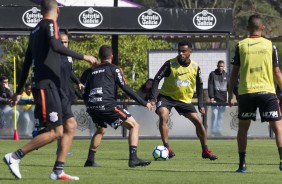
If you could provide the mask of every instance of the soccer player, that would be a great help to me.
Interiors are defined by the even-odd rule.
[[[280,158],[280,170],[282,170],[282,130],[281,111],[280,111],[277,97],[275,93],[274,78],[282,90],[282,75],[278,63],[278,56],[276,48],[271,41],[262,37],[262,33],[265,27],[261,18],[259,15],[251,15],[249,18],[247,28],[249,33],[249,37],[239,42],[236,47],[235,51],[235,55],[231,62],[233,66],[230,79],[228,102],[233,106],[233,100],[232,102],[233,95],[232,91],[236,83],[239,75],[238,99],[239,105],[238,119],[239,117],[239,124],[237,138],[239,157],[239,167],[236,172],[244,173],[247,172],[246,161],[247,135],[251,120],[256,120],[256,111],[258,107],[262,122],[268,121],[276,136],[276,142]]]
[[[137,150],[139,131],[139,124],[126,109],[120,108],[117,104],[116,95],[117,85],[130,96],[142,105],[147,107],[151,112],[153,107],[150,103],[145,101],[140,97],[127,85],[123,74],[120,68],[112,64],[113,54],[112,47],[104,45],[99,48],[99,57],[101,60],[101,64],[94,68],[92,70],[86,84],[84,96],[85,104],[86,102],[87,111],[92,118],[94,123],[96,124],[97,129],[92,138],[89,149],[88,157],[85,163],[84,167],[96,167],[97,165],[94,160],[96,152],[101,142],[103,136],[106,131],[107,125],[108,125],[115,129],[121,126],[129,130],[128,145],[129,143],[129,158],[128,165],[129,167],[144,166],[149,165],[151,161],[142,160],[137,157]]]
[[[43,133],[37,136],[15,152],[6,154],[3,159],[6,164],[16,178],[21,179],[22,177],[19,167],[19,164],[21,160],[25,155],[34,150],[44,146],[58,139],[61,139],[63,135],[62,102],[66,96],[60,86],[60,70],[61,58],[60,53],[78,59],[83,59],[92,63],[98,61],[92,56],[84,55],[74,52],[63,46],[60,41],[58,35],[59,34],[57,22],[56,23],[59,13],[59,9],[56,0],[43,0],[41,3],[41,11],[43,18],[36,27],[31,30],[28,47],[26,52],[25,59],[23,64],[21,77],[15,94],[11,100],[11,104],[13,105],[17,104],[20,99],[23,89],[24,84],[28,76],[31,65],[33,70],[32,77],[32,91],[34,98],[35,108],[34,113],[35,117],[39,122],[41,126],[46,127],[46,132]],[[64,165],[67,155],[67,151],[71,145],[72,137],[70,137],[65,143],[66,151],[57,153],[58,155],[52,171],[50,175],[50,179],[55,180],[79,180],[78,176],[72,176],[64,173]]]
[[[76,119],[75,119],[71,109],[71,105],[75,103],[76,99],[75,89],[74,88],[72,84],[70,79],[76,83],[80,88],[84,88],[84,85],[80,83],[79,79],[76,77],[73,71],[73,61],[71,57],[69,56],[61,55],[62,62],[61,63],[61,88],[64,92],[66,98],[63,98],[62,102],[62,106],[63,118],[64,134],[62,138],[58,141],[58,145],[57,154],[61,152],[67,152],[68,155],[71,155],[71,152],[69,152],[70,145],[72,140],[74,136],[77,125]],[[69,39],[67,34],[61,33],[60,35],[60,39],[63,45],[68,48]]]
[[[168,142],[168,126],[167,126],[169,114],[173,106],[181,116],[182,115],[190,120],[195,126],[197,135],[200,140],[202,148],[202,158],[208,158],[211,160],[215,160],[218,158],[208,149],[207,142],[207,138],[206,131],[198,114],[194,106],[191,101],[194,93],[194,89],[196,85],[196,89],[198,98],[198,109],[202,115],[205,114],[205,110],[203,106],[203,85],[202,80],[200,75],[201,73],[200,69],[197,63],[189,58],[192,52],[192,44],[188,41],[183,41],[178,43],[178,56],[165,62],[158,72],[154,78],[154,80],[151,98],[151,103],[155,104],[157,98],[157,107],[156,111],[159,116],[159,128],[163,144],[167,148],[169,152],[169,158],[173,158],[175,154],[172,150]],[[157,97],[159,81],[164,78],[165,78],[158,97]]]

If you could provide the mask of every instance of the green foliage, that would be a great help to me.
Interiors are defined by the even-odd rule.
[[[106,44],[109,45],[111,45],[111,41],[109,36],[97,35],[88,35],[82,38],[70,38],[69,48],[77,52],[89,55],[92,55],[98,58],[98,55],[99,47]],[[76,75],[80,78],[84,70],[92,66],[87,62],[83,61],[78,61],[74,60],[74,71]]]
[[[171,48],[171,45],[163,40],[155,40],[151,39],[147,36],[141,35],[120,35],[119,38],[119,46],[118,50],[119,58],[118,64],[122,69],[129,85],[136,91],[148,78],[148,49],[166,49]],[[93,35],[84,39],[72,40],[70,44],[70,48],[81,53],[90,54],[96,56],[98,56],[99,47],[106,44],[111,45],[111,36],[99,35]],[[81,76],[84,70],[90,67],[88,63],[81,61],[75,61],[74,64],[74,69],[77,76]],[[132,79],[133,71],[135,74],[135,80]],[[123,96],[121,91],[119,91],[119,96]]]
[[[162,40],[153,40],[147,37],[148,36],[133,35],[127,36],[124,35],[119,37],[120,39],[119,52],[119,66],[122,68],[125,75],[128,81],[128,83],[133,89],[137,90],[148,78],[148,50],[151,49],[166,49],[171,48],[171,45],[166,42]],[[134,81],[131,74],[135,73],[135,79]]]
[[[22,64],[24,60],[25,54],[26,49],[28,44],[28,37],[19,37],[16,39],[11,39],[1,40],[0,44],[2,45],[4,53],[2,57],[1,55],[2,61],[0,64],[0,71],[1,75],[6,75],[10,80],[14,78],[13,76],[14,66],[13,61],[14,63],[14,56],[15,58],[16,64],[17,78],[17,82],[20,76],[19,75],[21,72]]]
[[[148,49],[166,49],[172,47],[168,43],[162,40],[153,40],[148,37],[143,35],[139,36],[135,35],[129,36],[124,35],[119,37],[119,66],[123,69],[125,76],[128,80],[129,85],[135,89],[139,88],[147,79],[148,75],[147,54]],[[11,80],[13,77],[13,57],[16,56],[17,70],[17,82],[20,76],[22,65],[24,58],[28,42],[28,37],[20,37],[16,39],[10,39],[2,40],[1,43],[3,47],[4,53],[1,64],[0,73],[7,75]],[[88,35],[81,37],[71,38],[70,36],[70,42],[69,47],[73,50],[80,53],[91,55],[98,57],[98,53],[99,47],[106,44],[111,46],[111,36],[107,35]],[[90,67],[88,63],[84,61],[74,61],[74,71],[79,78],[84,70]],[[136,76],[135,80],[131,80],[132,72],[136,72]]]

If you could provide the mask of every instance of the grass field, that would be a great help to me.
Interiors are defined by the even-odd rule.
[[[267,139],[263,140],[253,140],[248,141],[247,159],[248,173],[243,174],[234,172],[237,168],[238,164],[238,157],[236,140],[209,140],[209,148],[220,158],[216,161],[205,160],[201,158],[201,150],[199,140],[171,140],[170,143],[177,156],[172,159],[167,161],[152,161],[151,165],[144,167],[129,168],[127,165],[128,159],[128,149],[127,140],[103,140],[102,145],[96,155],[96,161],[103,167],[93,168],[84,168],[83,165],[88,152],[89,140],[75,140],[72,147],[72,151],[73,155],[68,157],[65,167],[66,172],[80,177],[80,181],[74,181],[75,183],[92,184],[148,184],[152,183],[157,184],[170,184],[203,183],[214,184],[250,183],[254,184],[263,183],[281,183],[282,179],[282,174],[278,168],[279,159],[275,141]],[[23,179],[19,180],[15,180],[4,163],[0,162],[0,184],[6,184],[16,183],[19,184],[41,184],[59,182],[57,181],[52,181],[48,178],[54,163],[55,157],[56,143],[51,144],[29,154],[21,161],[20,169]],[[152,160],[151,152],[156,145],[160,145],[161,140],[140,140],[138,150],[138,154],[140,158]],[[13,151],[28,141],[26,140],[15,141],[13,140],[0,140],[1,150],[1,158],[5,153]]]

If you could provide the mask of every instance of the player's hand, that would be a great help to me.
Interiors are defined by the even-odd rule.
[[[150,102],[152,106],[155,107],[156,103],[154,99],[149,100],[149,104]]]
[[[147,108],[150,112],[153,111],[154,106],[149,102],[148,102],[146,106]]]
[[[215,103],[214,98],[210,98],[210,102],[213,103]]]
[[[200,115],[204,115],[205,113],[205,109],[206,108],[202,107],[198,109],[200,110],[198,111],[202,114]]]
[[[81,83],[78,84],[80,90],[84,89],[86,87]]]
[[[98,63],[97,58],[96,58],[93,56],[88,55],[84,55],[84,60],[88,61],[89,62],[93,65],[97,65]]]
[[[19,95],[15,93],[14,95],[13,93],[13,97],[12,95],[9,101],[9,104],[12,106],[14,106],[20,101],[21,95]]]
[[[6,83],[4,83],[4,88],[5,88],[9,90],[10,90],[10,88],[8,84]]]
[[[228,97],[228,103],[231,108],[235,103],[234,100],[233,102],[231,97]]]

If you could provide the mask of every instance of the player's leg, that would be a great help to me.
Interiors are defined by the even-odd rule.
[[[72,144],[73,138],[75,134],[75,131],[77,127],[77,124],[76,119],[75,119],[71,109],[71,101],[70,96],[69,98],[61,88],[59,91],[60,94],[63,117],[63,121],[64,133],[62,139],[58,140],[57,152],[57,160],[60,161],[64,162],[66,159],[67,155],[71,154],[70,153],[70,148]]]
[[[194,125],[196,128],[196,132],[197,136],[199,139],[201,144],[202,150],[202,158],[209,158],[211,160],[216,160],[218,157],[211,152],[208,148],[207,143],[207,136],[205,128],[203,125],[202,121],[197,112],[193,112],[189,113],[190,112],[184,114],[184,116],[190,120]]]
[[[25,155],[34,150],[42,147],[52,142],[57,139],[61,138],[63,134],[63,129],[62,125],[60,125],[53,128],[49,131],[41,134],[37,136],[29,142],[22,147],[16,151],[11,153],[6,154],[3,159],[4,161],[8,166],[11,171],[11,172],[16,178],[21,179],[22,177],[19,169],[19,165],[20,161]]]
[[[140,126],[136,120],[131,116],[130,116],[121,124],[123,127],[129,130],[128,145],[129,143],[129,161],[128,163],[129,167],[144,166],[148,165],[152,162],[151,161],[143,160],[139,159],[137,155],[137,149],[139,138],[139,128]]]
[[[262,100],[259,100],[265,103],[260,104],[260,114],[262,122],[266,121],[269,122],[270,126],[272,129],[275,135],[276,143],[278,150],[280,160],[279,167],[280,171],[282,171],[282,118],[280,109],[282,109],[278,106],[281,106],[281,100],[279,105],[278,100],[275,94],[262,94],[261,96]]]
[[[74,117],[67,118],[69,119],[64,120],[63,127],[64,128],[63,137],[59,140],[58,141],[57,156],[57,160],[60,161],[65,161],[68,154],[69,154],[70,148],[72,144],[72,143],[76,128],[77,128],[77,123]]]
[[[168,149],[169,153],[169,157],[170,159],[174,157],[175,155],[175,154],[172,150],[168,143],[169,135],[168,137],[169,130],[168,126],[168,122],[170,110],[165,107],[159,107],[157,110],[157,112],[159,116],[159,129],[162,141],[164,146]]]
[[[282,147],[282,120],[278,120],[280,121],[271,121],[269,122],[272,129],[275,134],[276,142],[277,147]]]
[[[239,168],[235,171],[238,172],[243,173],[247,172],[246,162],[246,158],[247,138],[248,132],[251,122],[251,120],[255,121],[256,119],[256,112],[258,107],[259,107],[260,112],[264,107],[266,103],[266,102],[262,97],[262,99],[256,94],[246,94],[242,95],[239,95],[238,98],[239,102],[238,111],[238,116],[239,122],[238,126],[237,139],[239,158]],[[257,104],[261,103],[261,106],[257,106],[259,105]],[[263,119],[262,115],[261,118]]]
[[[84,165],[84,167],[96,167],[100,166],[95,162],[95,155],[98,148],[102,140],[103,136],[105,133],[107,128],[102,127],[96,124],[97,131],[96,129],[96,131],[92,137],[90,145],[87,159]]]
[[[278,147],[278,151],[280,159],[280,163],[279,168],[281,172],[282,170],[282,120],[278,120],[280,121],[271,121],[269,122],[272,129],[275,134],[277,149]]]
[[[235,171],[238,172],[247,172],[246,167],[246,157],[247,139],[248,131],[250,126],[251,120],[239,120],[238,130],[237,135],[237,140],[239,156],[239,168]]]
[[[169,130],[167,125],[170,111],[165,107],[161,107],[157,110],[159,117],[159,128],[161,136],[162,141],[164,144],[167,143],[169,138],[168,137]]]
[[[9,167],[12,172],[17,178],[22,178],[19,170],[19,165],[20,159],[24,157],[28,153],[45,145],[50,143],[55,140],[61,138],[63,134],[62,119],[62,113],[60,104],[60,100],[58,92],[56,89],[34,89],[33,92],[34,97],[36,106],[34,114],[41,124],[47,127],[47,131],[37,136],[17,151],[13,153],[9,153],[4,156],[4,161]]]
[[[80,179],[76,176],[71,176],[64,173],[64,164],[66,160],[69,151],[72,144],[73,138],[77,127],[77,123],[71,110],[71,105],[70,101],[66,95],[65,95],[64,91],[60,89],[59,92],[59,97],[61,101],[62,116],[63,122],[63,137],[59,140],[58,144],[57,153],[57,158],[54,165],[52,173],[50,175],[50,179],[55,180],[78,180]]]

